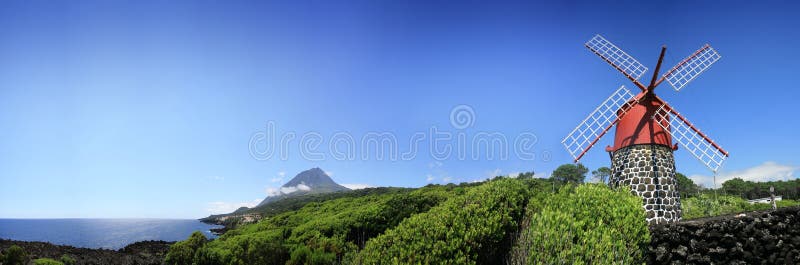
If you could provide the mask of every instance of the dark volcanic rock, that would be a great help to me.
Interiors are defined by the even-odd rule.
[[[652,240],[649,249],[648,264],[795,264],[800,263],[800,207],[787,207],[772,211],[765,211],[746,213],[742,215],[729,215],[685,221],[671,224],[659,225],[651,227]]]
[[[110,264],[131,265],[135,264],[140,265],[154,265],[161,264],[170,246],[173,242],[159,241],[144,241],[133,243],[119,250],[80,248],[69,246],[56,245],[44,242],[31,242],[0,239],[0,250],[4,250],[14,245],[21,246],[29,256],[31,260],[39,258],[50,258],[58,260],[61,256],[66,254],[76,260],[76,264],[82,264],[101,265]]]

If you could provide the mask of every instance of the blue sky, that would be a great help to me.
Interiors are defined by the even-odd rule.
[[[551,3],[334,1],[239,2],[197,1],[6,1],[0,9],[0,156],[0,217],[128,217],[195,218],[253,203],[302,170],[318,166],[331,173],[336,182],[353,185],[419,187],[427,184],[479,180],[491,175],[533,170],[545,178],[556,166],[572,161],[559,141],[617,87],[631,83],[583,47],[583,43],[598,32],[652,69],[661,45],[668,45],[665,67],[670,66],[708,42],[724,57],[679,93],[664,84],[656,92],[732,154],[718,176],[722,179],[738,176],[756,180],[796,178],[800,144],[794,140],[799,125],[793,100],[800,97],[800,91],[794,88],[800,42],[798,5],[791,2],[674,2],[638,1],[617,4]],[[399,151],[409,151],[409,138],[432,129],[471,137],[481,132],[499,133],[508,137],[535,134],[534,159],[490,159],[479,150],[477,159],[436,159],[427,148],[430,138],[422,141],[414,159],[377,159],[375,155],[342,160],[329,156],[317,162],[303,158],[297,140],[310,132],[323,138],[319,152],[330,153],[328,142],[339,131],[358,139],[373,132],[390,133],[399,140]],[[256,159],[250,153],[252,137],[266,131],[267,124],[272,121],[278,135],[297,134],[286,158]],[[709,186],[711,172],[684,150],[676,152],[677,170]],[[607,136],[581,161],[592,169],[611,163],[603,149],[613,139]],[[466,128],[454,128],[449,117],[454,107],[467,105],[475,115]]]

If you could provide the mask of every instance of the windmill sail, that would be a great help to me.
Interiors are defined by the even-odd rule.
[[[625,87],[621,86],[586,118],[567,136],[562,141],[562,143],[568,151],[574,158],[576,162],[618,121],[619,117],[625,114],[637,101],[635,96]]]
[[[658,124],[670,133],[671,137],[694,156],[713,171],[716,172],[728,156],[728,152],[725,151],[709,138],[701,132],[695,126],[673,109],[664,103],[655,113],[653,118],[657,120],[656,124]]]
[[[682,61],[663,75],[662,80],[665,79],[670,83],[676,91],[680,91],[683,87],[698,76],[722,57],[710,45],[706,44],[700,49]]]
[[[631,80],[636,82],[648,69],[648,68],[607,40],[600,35],[597,35],[584,44],[585,46],[627,77]]]

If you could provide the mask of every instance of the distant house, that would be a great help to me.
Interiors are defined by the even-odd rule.
[[[772,202],[770,197],[765,197],[767,198],[762,198],[750,200],[747,201],[751,204],[758,203],[770,203]],[[781,201],[782,200],[782,196],[775,196],[775,200],[777,201]]]

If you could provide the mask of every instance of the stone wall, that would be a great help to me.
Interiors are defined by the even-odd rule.
[[[629,186],[633,194],[642,197],[648,223],[655,224],[678,221],[681,217],[680,201],[675,178],[675,166],[673,152],[671,148],[661,145],[651,145],[635,145],[622,148],[612,154],[612,174],[609,182],[612,187]]]
[[[800,262],[800,207],[787,207],[772,211],[764,211],[699,219],[655,226],[651,227],[652,240],[649,248],[648,264],[794,264]]]

